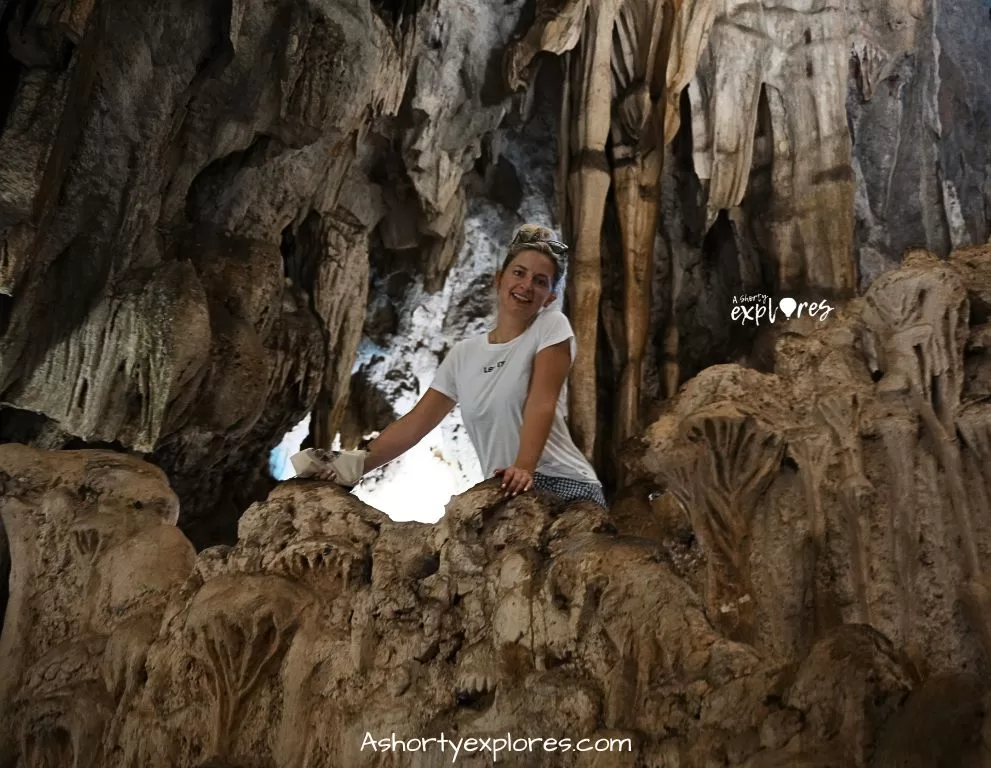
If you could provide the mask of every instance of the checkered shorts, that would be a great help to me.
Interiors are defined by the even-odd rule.
[[[597,503],[604,508],[607,508],[601,485],[594,483],[577,481],[567,478],[551,476],[535,473],[533,488],[548,491],[567,501],[590,500]]]

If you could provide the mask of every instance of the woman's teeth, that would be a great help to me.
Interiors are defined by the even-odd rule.
[[[512,292],[511,296],[518,301],[522,303],[530,303],[530,299],[527,299],[518,294]]]

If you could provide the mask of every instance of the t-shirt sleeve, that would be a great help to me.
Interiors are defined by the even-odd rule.
[[[456,344],[447,354],[441,363],[429,387],[434,389],[458,403],[456,380],[456,360],[458,349]]]
[[[546,317],[543,317],[537,344],[537,352],[561,342],[570,339],[570,352],[573,361],[576,353],[576,344],[572,327],[566,315],[558,310],[547,311]]]

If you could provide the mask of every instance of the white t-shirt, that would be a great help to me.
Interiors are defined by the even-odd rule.
[[[463,420],[486,478],[492,477],[495,470],[512,466],[518,455],[524,405],[528,393],[534,357],[542,349],[569,339],[572,361],[577,350],[573,332],[567,317],[560,311],[546,309],[539,314],[524,333],[509,342],[497,344],[489,343],[487,334],[458,342],[443,360],[431,385],[433,389],[460,403]],[[567,411],[567,381],[558,398],[550,433],[536,468],[537,473],[584,482],[599,483],[593,468],[572,441],[565,419]]]

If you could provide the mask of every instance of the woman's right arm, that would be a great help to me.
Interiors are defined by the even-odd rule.
[[[370,443],[363,468],[366,473],[393,460],[411,448],[439,424],[456,404],[454,400],[432,388],[428,389],[409,413],[387,426],[377,438]]]

